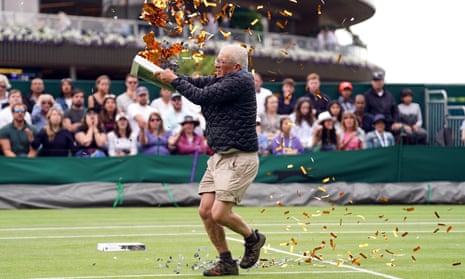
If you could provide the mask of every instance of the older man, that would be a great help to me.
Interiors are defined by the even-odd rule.
[[[227,45],[221,49],[215,61],[216,75],[212,76],[193,78],[185,76],[177,76],[170,69],[155,73],[162,81],[171,83],[176,90],[194,103],[200,105],[206,120],[206,134],[209,146],[216,153],[207,161],[207,169],[199,185],[199,193],[201,197],[199,213],[209,237],[219,254],[219,262],[212,268],[204,271],[204,276],[238,275],[237,264],[233,259],[226,240],[224,226],[245,237],[245,252],[239,265],[243,268],[250,268],[256,263],[259,257],[261,247],[265,244],[266,236],[251,228],[237,213],[233,212],[233,206],[239,203],[249,186],[255,178],[258,170],[258,149],[256,129],[256,101],[253,75],[247,71],[248,65],[248,55],[246,49],[238,45]]]

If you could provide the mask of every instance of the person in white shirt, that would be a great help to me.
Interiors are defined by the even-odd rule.
[[[150,105],[158,110],[162,117],[165,118],[170,113],[174,110],[171,100],[171,97],[172,93],[169,89],[165,88],[160,88],[159,97],[153,100]]]
[[[10,105],[11,106],[17,104],[23,103],[23,101],[21,91],[17,90],[18,89],[14,89],[9,92],[8,98],[8,102],[9,106],[3,108],[0,112],[0,128],[1,128],[10,123],[13,121],[13,116]],[[27,124],[32,125],[31,116],[29,112],[26,112],[25,116],[25,120]]]
[[[123,113],[119,113],[116,117],[117,127],[112,131],[108,135],[108,152],[109,156],[113,157],[118,156],[125,156],[134,155],[138,154],[137,139],[136,135],[132,131],[127,116]]]
[[[402,128],[407,135],[407,144],[426,144],[427,136],[426,130],[422,128],[422,114],[421,109],[419,104],[413,102],[414,95],[413,91],[409,88],[404,88],[401,93],[401,100],[402,102],[398,105],[400,121],[402,124]]]
[[[120,94],[116,99],[118,110],[127,114],[129,105],[135,103],[136,103],[136,89],[139,83],[138,79],[135,75],[128,74],[126,77],[125,81],[126,91]]]
[[[136,97],[137,103],[130,104],[128,107],[128,115],[131,127],[136,134],[137,135],[141,127],[147,127],[147,121],[150,113],[155,112],[159,112],[153,107],[148,104],[149,100],[149,91],[146,86],[141,86],[136,89]]]
[[[257,115],[259,115],[265,111],[265,101],[266,97],[272,95],[272,92],[268,89],[262,87],[263,81],[259,73],[254,73],[254,78],[255,88],[257,107]]]

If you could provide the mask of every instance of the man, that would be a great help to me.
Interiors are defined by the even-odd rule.
[[[260,74],[256,73],[254,73],[254,77],[255,93],[257,105],[257,115],[259,115],[265,111],[265,98],[270,95],[272,95],[272,92],[268,89],[262,87],[263,81]]]
[[[24,104],[26,104],[28,112],[32,113],[33,108],[36,103],[38,100],[39,96],[43,93],[45,88],[43,80],[40,78],[34,78],[31,82],[30,87],[31,93],[25,97],[27,98],[24,99]]]
[[[139,128],[146,128],[149,115],[153,112],[158,112],[157,110],[149,105],[149,90],[144,86],[139,86],[136,90],[136,103],[130,104],[128,107],[128,114],[132,130],[133,130],[136,135],[139,133]]]
[[[84,99],[84,92],[80,89],[75,89],[72,93],[72,103],[71,108],[64,112],[64,117],[63,126],[67,129],[73,134],[80,128],[82,124],[82,120],[85,114]]]
[[[21,91],[17,90],[18,89],[14,89],[9,92],[8,99],[8,106],[4,108],[0,111],[0,128],[4,127],[5,126],[13,121],[13,114],[11,108],[13,105],[18,104],[22,104],[23,102]],[[25,120],[28,124],[32,124],[30,112],[26,112],[25,115]]]
[[[0,145],[3,151],[3,154],[7,157],[37,157],[37,151],[31,147],[31,143],[33,142],[36,131],[34,127],[26,123],[25,119],[25,115],[27,111],[26,105],[20,103],[11,106],[8,108],[12,110],[13,117],[13,121],[5,126],[0,130]]]
[[[162,116],[164,120],[165,128],[171,131],[175,134],[179,133],[181,129],[180,123],[183,121],[185,116],[189,115],[194,116],[192,115],[199,116],[195,112],[190,110],[187,106],[184,105],[184,99],[180,93],[174,92],[171,96],[171,103],[173,109],[166,114]],[[200,135],[204,134],[199,126],[197,130],[196,128],[196,133]]]
[[[226,240],[224,226],[245,237],[245,251],[239,266],[243,268],[250,268],[259,260],[260,249],[265,243],[266,237],[257,230],[251,229],[241,216],[232,211],[233,206],[239,203],[248,187],[255,178],[258,170],[258,149],[256,129],[256,102],[253,77],[247,70],[248,66],[248,57],[246,49],[238,45],[227,45],[221,49],[215,61],[216,76],[200,77],[195,79],[187,76],[177,76],[169,69],[155,73],[162,81],[171,83],[177,91],[196,104],[200,105],[206,120],[206,135],[209,147],[216,153],[207,161],[207,169],[199,185],[199,193],[201,197],[199,213],[211,241],[219,254],[219,260],[213,268],[204,271],[205,276],[239,275],[237,265],[233,259]]]
[[[369,113],[372,115],[382,114],[385,118],[384,121],[386,125],[386,130],[391,131],[395,136],[400,134],[401,124],[399,121],[399,114],[398,105],[393,96],[384,86],[384,73],[380,72],[375,72],[373,74],[371,83],[372,87],[364,93],[366,105],[365,112]]]
[[[125,81],[126,91],[120,94],[116,99],[118,109],[122,112],[126,114],[127,114],[128,106],[133,103],[136,103],[136,89],[138,85],[138,79],[135,75],[128,74],[126,77]]]
[[[308,91],[306,95],[304,96],[309,97],[312,105],[316,112],[315,115],[316,118],[322,112],[327,110],[328,103],[331,101],[330,97],[320,91],[320,77],[317,73],[312,73],[307,76],[306,90]]]

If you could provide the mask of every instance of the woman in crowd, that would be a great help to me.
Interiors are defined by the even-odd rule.
[[[96,80],[96,85],[95,83],[96,91],[96,92],[92,94],[88,97],[88,107],[89,109],[93,108],[94,109],[98,112],[100,112],[103,106],[103,102],[106,95],[111,93],[110,92],[110,86],[111,82],[109,77],[106,75],[100,75]]]
[[[269,144],[279,133],[280,126],[280,117],[278,113],[277,114],[278,108],[278,99],[275,95],[270,95],[265,98],[265,111],[259,115],[261,122],[262,131],[268,136],[268,140]]]
[[[112,94],[109,94],[105,96],[99,116],[102,123],[104,129],[107,134],[112,131],[116,128],[116,116],[118,112],[117,108],[116,97],[116,96]]]
[[[12,88],[11,87],[11,85],[8,79],[5,75],[1,74],[0,75],[0,110],[5,107],[8,106],[8,89]]]
[[[197,151],[197,154],[206,154],[206,144],[204,138],[194,132],[195,128],[200,125],[200,121],[196,120],[191,116],[188,115],[184,117],[184,121],[181,123],[181,132],[177,135],[172,138],[172,145],[176,145],[176,154],[185,155],[194,155]]]
[[[108,155],[112,157],[118,156],[122,156],[135,155],[138,153],[137,138],[132,132],[128,119],[122,112],[116,116],[116,125],[115,129],[108,134]]]
[[[336,129],[337,132],[340,133],[342,132],[341,125],[343,110],[342,106],[337,100],[333,100],[328,103],[328,110],[331,115],[335,120],[334,121],[334,125]]]
[[[56,100],[57,103],[61,106],[62,110],[62,111],[66,111],[67,109],[71,108],[72,104],[72,92],[74,89],[72,81],[72,79],[68,78],[66,78],[61,80],[60,87],[60,95]]]
[[[47,115],[51,108],[55,108],[61,110],[61,106],[57,103],[55,101],[52,95],[43,93],[45,94],[40,95],[36,103],[35,105],[34,103],[33,109],[31,115],[32,124],[36,127],[36,129],[40,131],[47,123]]]
[[[383,114],[378,114],[374,116],[373,124],[375,129],[367,134],[366,139],[366,144],[367,148],[373,148],[386,147],[395,145],[395,140],[393,135],[390,131],[385,131],[386,123],[385,118]]]
[[[341,126],[342,132],[340,139],[341,141],[339,145],[339,150],[357,150],[365,148],[365,135],[362,129],[359,128],[357,119],[353,112],[348,111],[343,113]]]
[[[313,138],[313,146],[314,150],[318,149],[321,151],[330,151],[337,150],[338,145],[339,141],[339,135],[336,129],[334,124],[336,120],[331,115],[328,111],[321,112],[318,117],[318,125],[315,131]]]
[[[267,155],[270,153],[269,150],[269,144],[267,135],[264,133],[263,133],[259,117],[257,117],[256,124],[256,128],[258,143],[259,150],[258,151],[259,155]]]
[[[74,151],[75,145],[73,137],[69,130],[63,127],[63,114],[61,110],[56,108],[51,108],[48,112],[46,117],[47,123],[38,133],[35,137],[32,146],[34,149],[39,150],[39,156],[49,156],[64,157],[71,156],[73,151]]]
[[[273,139],[271,149],[272,154],[277,155],[288,155],[303,154],[304,149],[298,137],[291,134],[291,130],[293,124],[291,120],[288,116],[283,116],[280,120],[280,134]]]
[[[311,151],[313,143],[313,134],[317,124],[314,118],[313,111],[314,110],[308,97],[302,97],[297,100],[294,112],[290,116],[291,120],[294,124],[291,131],[294,135],[298,137],[304,147],[304,150]]]
[[[172,131],[165,131],[162,118],[160,114],[156,112],[151,112],[148,118],[148,122],[147,127],[141,127],[138,138],[138,140],[142,147],[141,154],[152,155],[169,155],[175,150],[176,146],[171,143],[175,142],[172,138]]]
[[[95,108],[91,108],[87,110],[87,111],[83,119],[82,124],[75,134],[75,139],[78,147],[78,151],[76,152],[75,156],[80,157],[107,157],[104,149],[107,142],[107,137],[102,126]]]

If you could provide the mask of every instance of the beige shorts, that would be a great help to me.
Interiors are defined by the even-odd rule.
[[[259,161],[257,152],[236,152],[236,153],[224,155],[216,153],[207,160],[207,169],[199,185],[199,194],[215,192],[215,199],[221,201],[232,202],[236,204],[240,203],[247,189],[256,177],[258,171]]]

